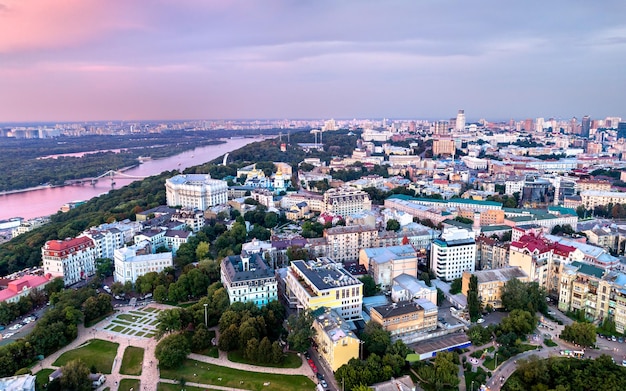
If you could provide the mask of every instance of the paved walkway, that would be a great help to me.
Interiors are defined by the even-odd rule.
[[[38,371],[44,368],[59,368],[53,365],[60,355],[67,351],[75,349],[95,338],[114,342],[119,344],[111,373],[106,375],[107,381],[97,390],[100,391],[108,387],[114,391],[118,389],[120,380],[126,378],[140,380],[141,390],[152,391],[156,390],[159,382],[178,384],[175,380],[161,379],[156,358],[154,352],[157,342],[154,338],[133,337],[109,331],[104,329],[110,322],[113,317],[135,309],[132,307],[120,308],[120,311],[90,328],[86,328],[82,325],[78,325],[78,335],[76,339],[60,350],[43,359],[34,369]],[[232,362],[228,360],[226,352],[220,351],[219,358],[215,358],[192,353],[189,358],[203,362],[241,370],[268,373],[290,375],[304,375],[315,382],[315,375],[301,356],[302,364],[299,368],[272,368]],[[119,373],[124,351],[129,346],[141,347],[145,350],[141,376],[123,375]],[[245,391],[239,389],[220,386],[187,382],[188,385],[230,391]],[[149,306],[161,309],[176,308],[170,306],[154,303]]]

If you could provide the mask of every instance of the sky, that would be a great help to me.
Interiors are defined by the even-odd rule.
[[[393,118],[446,119],[455,116],[458,109],[464,109],[468,119],[551,118],[626,116],[626,0],[553,0],[549,1],[347,0],[262,0],[0,0],[0,122],[178,119],[293,118]]]

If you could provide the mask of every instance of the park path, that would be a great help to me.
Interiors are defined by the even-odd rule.
[[[108,387],[112,390],[117,390],[120,380],[126,378],[140,380],[142,390],[149,391],[155,391],[159,382],[178,384],[177,380],[161,379],[155,355],[155,349],[157,342],[154,338],[147,338],[128,336],[103,329],[114,317],[135,309],[134,307],[122,307],[113,315],[104,319],[92,327],[86,328],[82,325],[78,325],[78,335],[76,339],[66,346],[40,361],[35,368],[39,370],[46,368],[59,368],[53,364],[64,352],[75,349],[95,338],[110,341],[119,344],[110,374],[106,374],[107,381],[96,390],[100,391]],[[304,375],[315,382],[315,376],[311,369],[301,355],[302,365],[298,368],[272,368],[232,362],[228,360],[226,352],[219,351],[219,358],[215,358],[192,353],[187,357],[202,362],[241,370],[267,373],[289,375]],[[120,374],[120,369],[125,349],[129,346],[140,347],[144,349],[144,357],[142,365],[142,372],[140,376],[126,375]],[[206,387],[229,391],[247,391],[234,388],[189,382],[189,386]],[[177,308],[161,304],[153,303],[148,306],[163,309]],[[216,329],[216,338],[218,333]]]

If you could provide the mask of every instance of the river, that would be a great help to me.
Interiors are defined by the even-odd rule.
[[[31,218],[50,215],[56,213],[62,205],[72,201],[87,200],[107,192],[112,189],[111,180],[107,178],[102,178],[94,186],[88,184],[59,187],[52,187],[16,193],[0,195],[0,220],[16,217]],[[155,175],[165,171],[177,169],[181,170],[208,162],[228,152],[235,150],[260,139],[243,138],[239,139],[228,139],[226,143],[201,147],[178,154],[170,157],[145,161],[141,164],[124,172],[124,174],[135,177],[145,177]],[[117,189],[129,184],[134,181],[140,179],[116,177],[114,188]]]

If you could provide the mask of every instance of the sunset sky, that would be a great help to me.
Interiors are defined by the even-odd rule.
[[[587,114],[594,118],[626,115],[626,1],[457,1],[435,0],[380,1],[164,0],[0,0],[0,122],[19,121],[270,118],[449,118],[462,108],[470,120],[538,117],[579,118]]]

